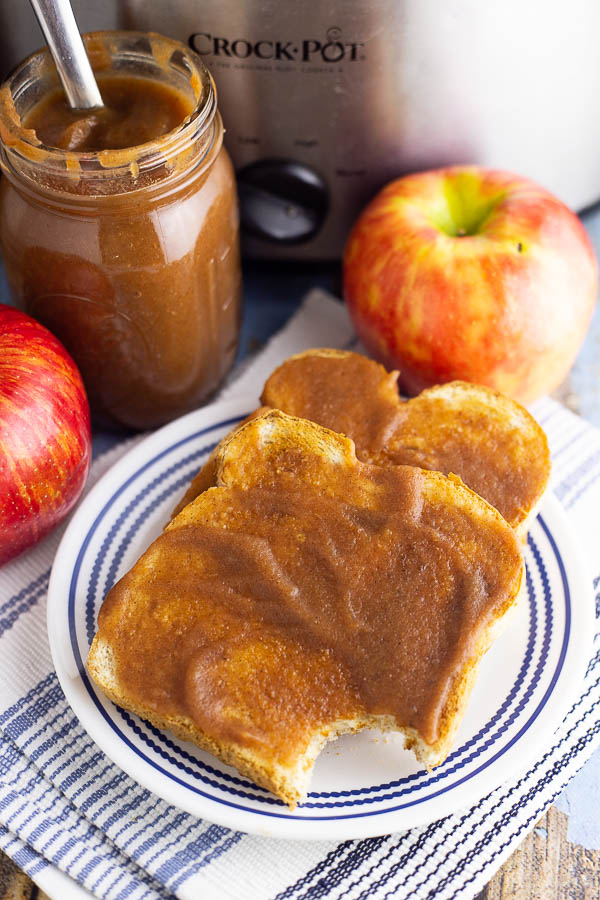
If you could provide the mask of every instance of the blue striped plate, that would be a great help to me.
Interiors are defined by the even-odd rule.
[[[477,801],[540,755],[575,698],[591,654],[593,630],[593,600],[583,564],[558,501],[549,496],[530,532],[526,553],[527,587],[505,632],[486,655],[452,754],[432,773],[421,770],[398,736],[369,732],[343,737],[326,747],[317,761],[308,802],[293,812],[268,793],[216,759],[114,706],[94,687],[84,668],[100,605],[110,586],[127,571],[162,528],[178,498],[219,439],[253,408],[250,400],[216,403],[172,423],[138,444],[106,474],[81,504],[61,542],[51,576],[48,601],[49,636],[55,667],[68,700],[87,731],[105,753],[134,779],[169,802],[197,816],[243,831],[295,839],[347,839],[378,835],[433,821]]]

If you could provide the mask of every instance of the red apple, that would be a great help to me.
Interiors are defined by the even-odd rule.
[[[528,179],[504,172],[476,167],[454,167],[408,175],[387,185],[362,212],[349,237],[344,254],[344,295],[358,334],[369,351],[389,368],[400,369],[400,386],[411,395],[432,384],[459,379],[485,384],[526,403],[555,388],[564,379],[584,339],[592,314],[598,287],[597,261],[581,222],[561,201]]]
[[[91,456],[90,411],[82,380],[77,367],[60,342],[38,322],[13,308],[0,304],[0,566],[39,540],[64,518],[79,497],[87,478]]]

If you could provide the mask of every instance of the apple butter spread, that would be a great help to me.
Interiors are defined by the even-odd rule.
[[[63,89],[56,89],[43,98],[22,120],[23,128],[32,130],[42,144],[63,150],[92,151],[124,149],[146,143],[169,132],[181,124],[194,108],[193,100],[170,86],[147,78],[123,75],[108,75],[100,73],[97,80],[104,106],[96,109],[74,110],[68,104]]]
[[[356,353],[333,350],[312,350],[287,360],[267,380],[261,398],[262,403],[290,414],[307,418],[354,439],[359,459],[383,465],[411,465],[458,476],[472,489],[498,509],[511,525],[518,528],[528,519],[547,487],[551,468],[549,449],[544,432],[530,414],[515,402],[488,388],[464,382],[453,382],[435,387],[406,402],[398,395],[397,372],[387,372],[383,366]]]
[[[182,511],[105,598],[90,656],[90,673],[119,703],[213,748],[237,746],[253,753],[256,767],[265,772],[272,764],[293,767],[316,735],[341,722],[340,731],[372,725],[374,716],[414,732],[429,750],[428,765],[442,761],[463,711],[476,665],[488,639],[488,631],[512,605],[521,584],[522,560],[518,539],[502,517],[477,495],[440,474],[404,466],[383,468],[357,461],[351,440],[272,409],[245,424],[224,442],[217,461],[218,487],[205,492]]]
[[[396,372],[387,372],[383,366],[359,354],[335,349],[313,349],[291,357],[275,370],[265,384],[261,398],[264,405],[313,421],[354,439],[358,459],[380,465],[410,465],[457,476],[501,512],[522,538],[548,484],[551,468],[549,448],[545,434],[534,418],[516,402],[488,388],[464,382],[454,382],[429,389],[409,401],[402,400],[398,393]],[[174,514],[214,483],[216,450],[177,505]]]
[[[199,58],[183,45],[161,36],[130,32],[106,32],[85,36],[86,44],[105,104],[100,110],[69,110],[47,52],[40,52],[24,62],[0,90],[0,147],[3,178],[0,187],[0,242],[12,298],[56,334],[71,353],[81,370],[96,421],[136,428],[155,427],[197,406],[213,393],[233,362],[239,332],[241,288],[236,190],[233,169],[222,143],[223,131],[213,81]]]

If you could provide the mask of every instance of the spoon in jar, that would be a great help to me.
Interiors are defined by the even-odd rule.
[[[30,0],[32,6],[47,43],[69,104],[73,109],[85,109],[101,107],[103,103],[69,0]]]

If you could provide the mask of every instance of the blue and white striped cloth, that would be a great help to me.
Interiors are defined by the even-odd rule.
[[[60,535],[56,532],[31,551],[0,570],[0,847],[56,900],[94,896],[115,900],[174,897],[213,900],[299,900],[303,898],[473,898],[600,743],[600,641],[598,637],[580,697],[545,752],[525,775],[493,792],[475,806],[424,827],[370,840],[320,843],[280,842],[235,832],[180,812],[138,785],[107,759],[86,734],[65,700],[52,667],[46,635],[45,600],[50,570]],[[600,505],[600,433],[548,398],[536,404],[534,411],[548,433],[554,460],[554,490],[571,519],[595,580],[597,614],[600,618],[600,546],[598,516]],[[346,346],[353,336],[344,307],[319,292],[313,292],[293,319],[225,393],[258,391],[267,374],[285,356],[310,346]],[[129,446],[121,445],[94,463],[91,485]]]

